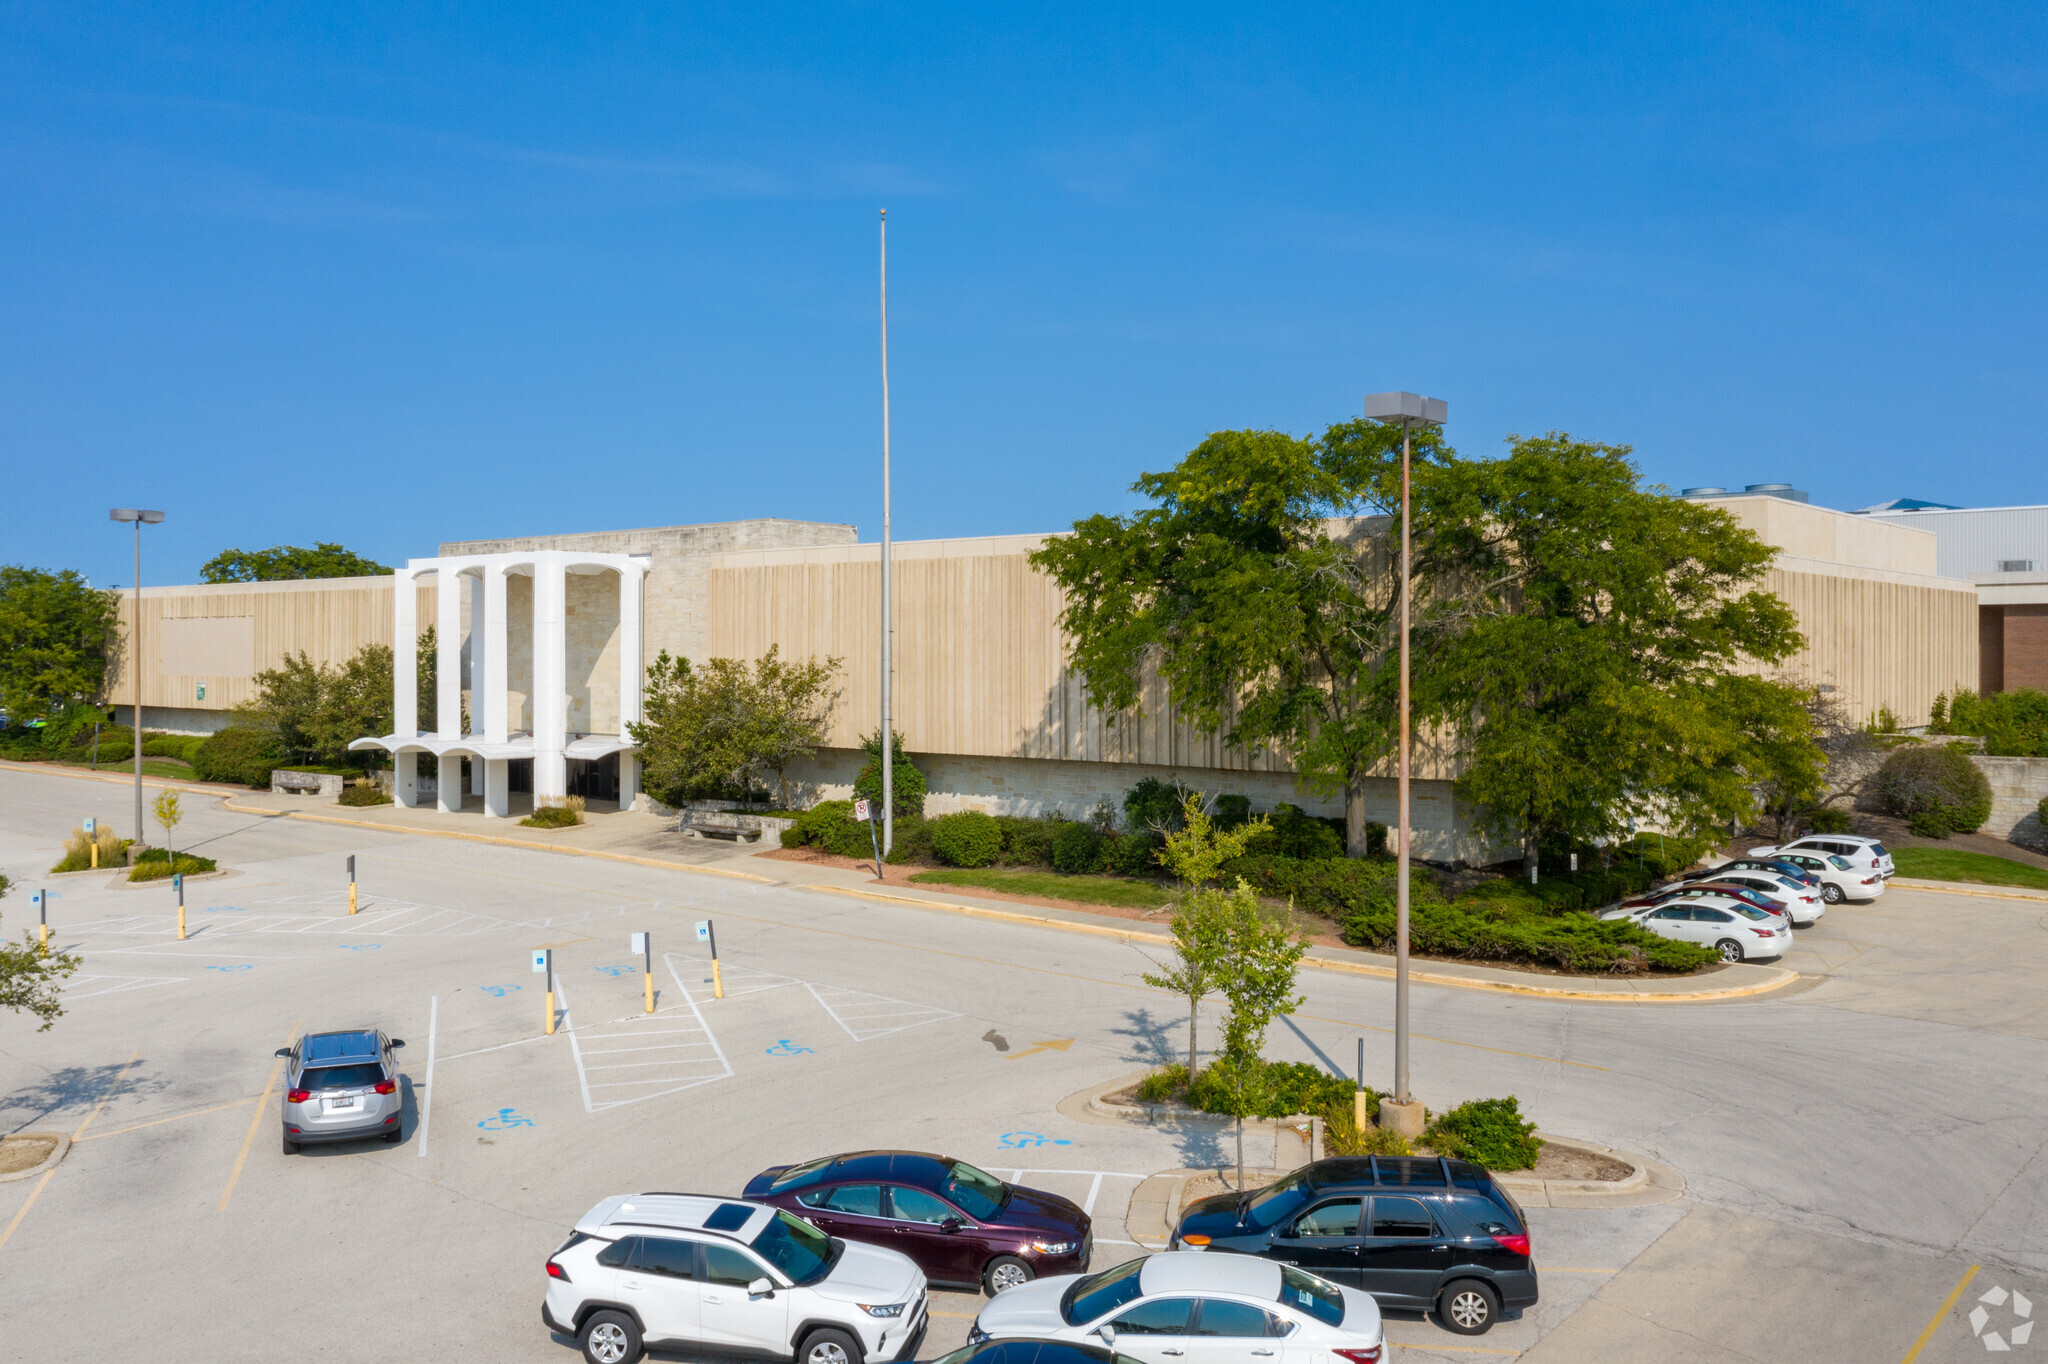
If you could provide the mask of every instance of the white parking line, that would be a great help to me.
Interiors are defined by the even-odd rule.
[[[424,1086],[426,1093],[420,1105],[420,1120],[417,1157],[424,1158],[427,1152],[436,1056],[438,997],[431,997],[428,1057]]]

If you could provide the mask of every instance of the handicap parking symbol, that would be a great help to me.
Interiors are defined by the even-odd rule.
[[[517,1127],[534,1127],[538,1125],[532,1119],[519,1115],[514,1108],[508,1107],[501,1109],[493,1116],[477,1123],[478,1127],[485,1130],[499,1131]]]
[[[479,987],[482,992],[497,998],[504,998],[508,993],[520,990],[522,986],[515,985],[488,985]]]
[[[207,969],[223,972],[239,972],[253,969],[253,964],[228,964],[224,965],[211,965]]]
[[[593,968],[598,972],[606,974],[610,977],[615,978],[634,972],[635,968],[629,966],[613,965],[600,965]]]
[[[792,1056],[813,1053],[814,1049],[796,1044],[788,1039],[779,1039],[777,1044],[764,1049],[765,1053],[772,1056]]]
[[[367,944],[337,944],[344,950],[358,951],[377,950],[383,945],[376,943]]]
[[[999,1147],[1006,1149],[1018,1149],[1030,1147],[1055,1146],[1065,1146],[1073,1144],[1070,1140],[1051,1138],[1039,1133],[1026,1131],[1014,1131],[1003,1134],[999,1139]]]
[[[205,912],[227,912],[240,913],[247,912],[246,908],[242,907],[228,906],[210,906],[206,908]]]

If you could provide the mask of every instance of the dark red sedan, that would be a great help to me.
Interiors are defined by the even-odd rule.
[[[913,1258],[931,1282],[980,1287],[991,1295],[1044,1275],[1085,1272],[1092,1247],[1091,1219],[1077,1204],[1058,1196],[1004,1182],[964,1162],[921,1152],[869,1151],[830,1157],[798,1165],[770,1167],[750,1181],[742,1196],[793,1211],[832,1236],[893,1248]]]

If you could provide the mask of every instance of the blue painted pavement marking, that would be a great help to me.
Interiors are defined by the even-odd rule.
[[[1064,1146],[1073,1144],[1070,1140],[1051,1138],[1039,1133],[1026,1131],[1014,1131],[1001,1135],[998,1145],[1002,1148],[1013,1149],[1048,1146]]]
[[[513,1107],[501,1108],[494,1116],[476,1123],[479,1128],[493,1131],[504,1130],[515,1127],[534,1127],[538,1125],[532,1119],[519,1115]]]
[[[637,973],[637,968],[629,966],[615,965],[600,965],[592,968],[597,971],[613,978],[617,978],[632,973]]]
[[[376,943],[367,944],[337,944],[344,950],[357,951],[378,950],[383,945]]]
[[[482,992],[497,998],[502,998],[511,992],[519,991],[522,987],[515,984],[513,985],[488,985],[479,987]]]
[[[803,1054],[813,1053],[814,1049],[796,1044],[788,1039],[780,1039],[777,1044],[764,1049],[765,1053],[772,1056],[792,1056]]]
[[[223,972],[235,972],[246,971],[254,969],[253,964],[228,964],[224,965],[210,965],[206,969]]]

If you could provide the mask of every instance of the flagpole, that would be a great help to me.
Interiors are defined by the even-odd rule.
[[[881,851],[885,858],[893,847],[893,738],[891,708],[891,556],[890,417],[888,363],[886,208],[880,216],[880,319],[882,398],[882,521],[880,599],[880,758],[883,813]]]

